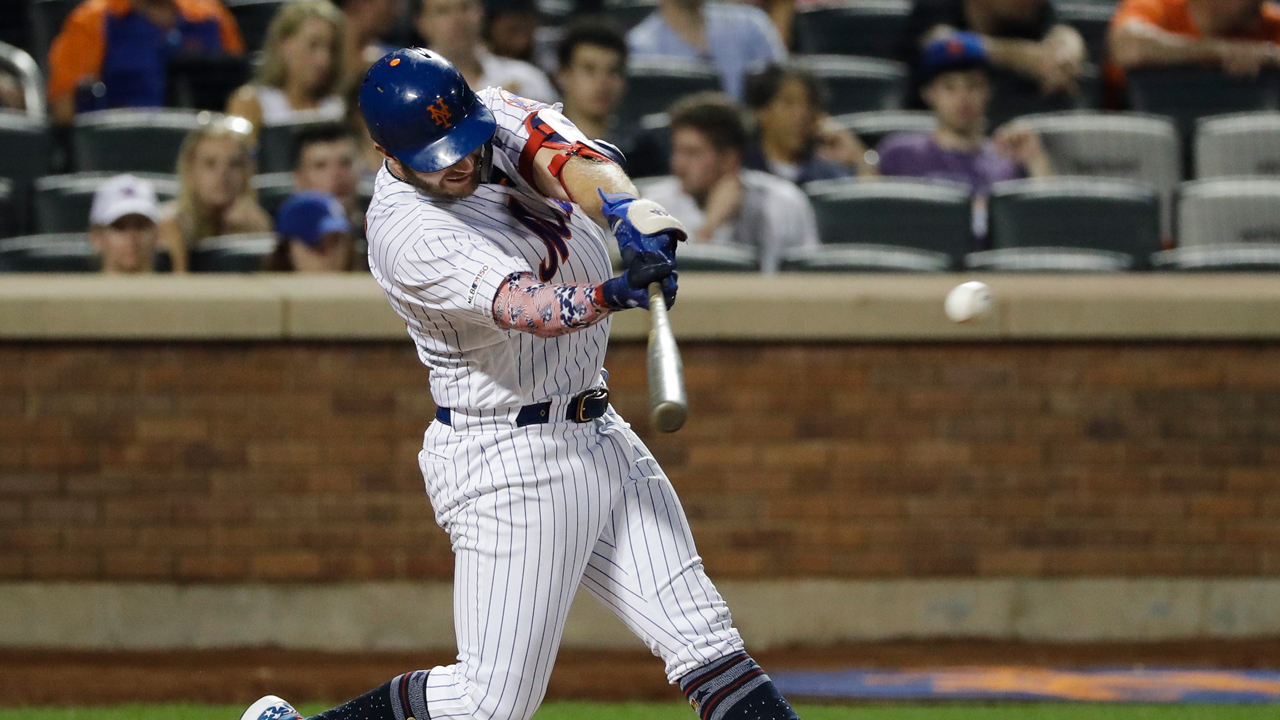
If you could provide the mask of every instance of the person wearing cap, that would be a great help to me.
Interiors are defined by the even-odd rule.
[[[276,229],[278,243],[275,252],[268,258],[266,269],[273,271],[317,272],[346,272],[354,268],[354,245],[349,221],[341,204],[331,195],[316,191],[301,191],[290,195],[282,204],[277,214]]]
[[[90,213],[89,240],[101,257],[101,270],[106,273],[152,273],[155,252],[159,237],[157,224],[158,205],[153,185],[148,181],[127,174],[113,177],[102,183],[94,195]]]
[[[937,129],[931,133],[897,133],[884,138],[877,148],[880,174],[888,176],[904,176],[949,180],[965,184],[976,197],[986,195],[993,183],[1003,180],[1051,175],[1052,170],[1038,136],[1015,121],[999,128],[990,139],[986,133],[986,110],[992,94],[987,74],[990,60],[981,38],[973,33],[957,32],[933,41],[925,47],[920,64],[923,79],[922,96],[937,121]]]

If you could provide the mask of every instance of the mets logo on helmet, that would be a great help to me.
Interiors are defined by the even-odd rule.
[[[442,98],[438,98],[436,102],[428,107],[431,118],[437,126],[441,126],[446,129],[452,127],[450,120],[452,116],[450,111],[444,102]]]

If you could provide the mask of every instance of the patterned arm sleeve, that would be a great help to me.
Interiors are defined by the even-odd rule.
[[[539,282],[531,272],[521,272],[508,275],[499,288],[493,304],[493,315],[498,327],[530,333],[543,338],[557,337],[587,328],[603,320],[611,312],[605,303],[600,285],[583,283],[561,283],[551,284]]]

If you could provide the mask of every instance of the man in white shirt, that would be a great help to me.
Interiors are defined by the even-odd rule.
[[[478,90],[488,87],[500,87],[520,96],[547,103],[555,103],[559,98],[550,80],[540,69],[524,61],[494,55],[482,43],[483,6],[479,0],[421,0],[415,26],[431,49],[441,54],[457,67],[470,86]]]
[[[686,227],[690,241],[742,245],[757,251],[763,273],[776,273],[786,250],[817,245],[819,241],[814,213],[806,196],[793,183],[763,172],[741,168],[748,135],[740,113],[727,97],[713,92],[686,97],[672,108],[670,126],[672,141],[671,167],[674,176],[644,188],[644,196],[661,204]]]

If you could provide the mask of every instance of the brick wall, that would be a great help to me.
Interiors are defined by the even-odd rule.
[[[768,345],[689,343],[683,348],[692,410],[687,428],[672,436],[654,436],[645,426],[644,346],[616,345],[609,356],[617,407],[635,421],[681,492],[707,565],[717,577],[812,576],[846,577],[1180,575],[1280,575],[1280,344],[902,344]],[[422,432],[434,411],[421,368],[408,344],[7,344],[0,353],[0,579],[219,581],[317,581],[451,577],[448,538],[435,526],[414,460]]]

